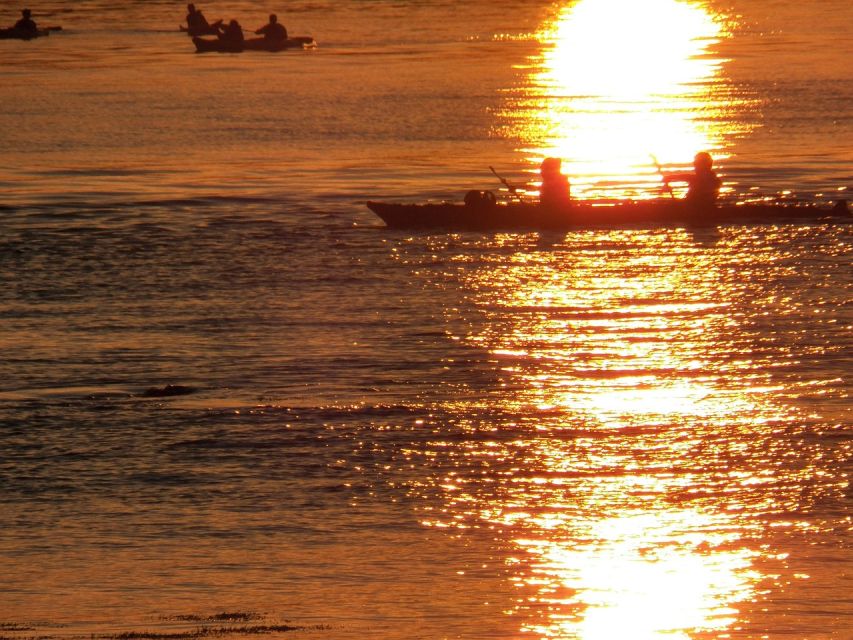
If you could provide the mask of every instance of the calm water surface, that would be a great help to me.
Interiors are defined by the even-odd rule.
[[[661,184],[652,156],[671,169],[686,166],[699,148],[715,153],[728,199],[781,198],[827,201],[850,195],[853,109],[851,4],[835,0],[797,5],[769,0],[714,2],[583,0],[576,2],[296,2],[273,8],[293,35],[314,35],[316,50],[199,56],[177,28],[185,13],[181,2],[46,2],[32,7],[40,24],[62,24],[63,32],[30,42],[0,41],[0,376],[0,638],[188,638],[197,633],[339,638],[848,639],[853,623],[850,364],[853,351],[851,225],[770,225],[708,229],[608,229],[552,234],[409,234],[387,231],[364,206],[366,199],[459,199],[469,187],[499,190],[489,165],[532,192],[540,158],[559,154],[579,197],[658,197]],[[209,18],[238,18],[247,30],[262,26],[271,7],[247,0],[200,4]],[[145,393],[180,384],[193,393],[163,399]],[[19,6],[0,2],[0,22],[12,24]]]

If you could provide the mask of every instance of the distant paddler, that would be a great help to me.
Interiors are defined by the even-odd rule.
[[[5,40],[6,38],[27,40],[38,37],[42,35],[48,35],[47,31],[39,29],[36,23],[32,18],[32,14],[30,9],[26,8],[21,11],[22,17],[11,27],[0,30],[0,34]]]
[[[278,22],[277,15],[275,14],[270,14],[268,23],[255,31],[255,34],[263,35],[266,41],[274,43],[281,43],[287,40],[288,36],[286,28]]]
[[[26,8],[22,10],[22,18],[17,21],[12,28],[23,33],[32,33],[33,35],[37,35],[39,30],[36,23],[31,16],[32,14],[30,9]]]
[[[244,34],[241,26],[236,19],[232,19],[221,31],[218,37],[220,41],[229,47],[238,50],[242,49],[244,42]]]
[[[210,24],[200,9],[196,9],[195,5],[191,3],[186,6],[188,12],[186,18],[187,26],[186,31],[190,36],[211,35],[218,34],[222,23],[222,19]]]
[[[713,169],[713,160],[710,154],[706,152],[700,152],[695,155],[693,163],[694,169],[692,173],[686,172],[671,174],[662,174],[665,184],[672,182],[687,182],[688,190],[685,201],[697,207],[705,208],[713,207],[716,203],[721,185],[721,180]]]

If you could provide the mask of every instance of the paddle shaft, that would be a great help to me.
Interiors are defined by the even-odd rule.
[[[495,169],[491,166],[489,166],[490,170],[509,191],[521,202],[522,200],[521,196],[517,193],[517,188],[509,184],[507,180],[497,173]]]
[[[661,166],[654,154],[649,154],[663,180],[664,187],[669,194],[672,199],[676,199],[673,190],[668,181],[665,174],[664,174]]]

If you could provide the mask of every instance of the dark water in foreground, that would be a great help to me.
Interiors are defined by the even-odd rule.
[[[198,56],[175,30],[182,14],[172,3],[127,3],[135,29],[119,29],[125,16],[97,2],[45,3],[43,21],[67,27],[44,41],[0,44],[0,186],[0,350],[0,637],[181,638],[205,627],[209,634],[339,638],[814,639],[851,637],[851,363],[853,329],[850,225],[767,225],[694,230],[616,229],[549,234],[410,234],[387,231],[362,204],[367,199],[457,198],[469,187],[494,188],[489,164],[522,181],[546,152],[560,151],[579,193],[657,193],[645,138],[612,148],[604,132],[641,122],[662,143],[653,150],[668,166],[686,162],[699,141],[718,155],[731,198],[781,193],[827,200],[850,192],[850,82],[847,2],[798,7],[756,1],[697,5],[727,27],[686,59],[711,61],[713,69],[673,69],[673,87],[619,96],[556,63],[563,39],[542,36],[556,24],[588,26],[584,2],[564,7],[527,3],[298,3],[278,11],[293,34],[314,34],[319,49],[280,56]],[[203,6],[207,14],[261,24],[268,8],[246,1]],[[660,1],[645,5],[656,24],[685,4]],[[147,390],[186,386],[188,395],[150,398]],[[657,135],[659,104],[677,135]],[[835,47],[815,46],[831,31]],[[8,23],[18,7],[0,6]]]

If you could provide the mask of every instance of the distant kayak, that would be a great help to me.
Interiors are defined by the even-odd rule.
[[[262,38],[247,39],[239,44],[224,42],[218,39],[209,39],[196,37],[192,38],[198,52],[222,52],[237,53],[248,50],[276,52],[288,49],[298,49],[314,47],[316,43],[312,37],[308,36],[289,38],[283,41],[272,41]]]
[[[845,201],[839,201],[833,208],[810,205],[751,203],[737,204],[724,204],[708,208],[696,208],[682,200],[670,200],[602,202],[577,201],[563,207],[543,207],[536,203],[495,203],[493,199],[484,198],[480,201],[467,204],[444,203],[410,204],[367,202],[367,206],[391,228],[408,229],[495,230],[531,229],[536,230],[630,226],[655,227],[690,226],[808,221],[853,222]]]
[[[8,39],[29,40],[44,36],[49,36],[52,30],[59,30],[55,28],[49,29],[40,29],[34,32],[27,30],[15,29],[13,26],[12,28],[0,29],[0,39]]]

